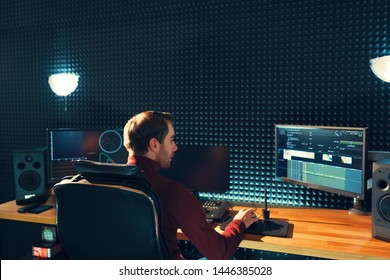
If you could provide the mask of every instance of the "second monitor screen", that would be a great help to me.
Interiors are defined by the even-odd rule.
[[[48,129],[49,164],[49,170],[50,182],[54,183],[60,181],[64,176],[73,175],[77,173],[72,163],[73,160],[89,160],[108,163],[127,163],[128,151],[123,147],[122,132],[124,130],[118,129],[97,130],[89,129]]]
[[[161,170],[162,175],[179,182],[194,192],[209,192],[222,193],[229,190],[230,175],[229,148],[224,146],[179,146],[171,163],[170,168]]]

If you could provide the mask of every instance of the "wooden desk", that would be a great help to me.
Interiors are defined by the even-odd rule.
[[[245,248],[324,258],[335,259],[390,259],[390,242],[378,240],[371,237],[371,216],[358,216],[350,215],[347,210],[340,210],[309,208],[271,208],[271,218],[287,220],[293,225],[292,238],[284,238],[268,236],[261,236],[246,234],[240,245],[241,248]],[[45,224],[56,225],[56,213],[54,208],[39,214],[21,213],[17,213],[17,208],[22,207],[17,205],[14,200],[0,205],[0,218],[3,219]],[[178,240],[188,240],[186,236],[180,231],[178,231]],[[47,204],[55,205],[54,199],[50,198]],[[241,207],[234,207],[232,211],[238,211]],[[221,231],[217,225],[216,231]],[[258,211],[260,216],[261,210]]]
[[[56,209],[54,208],[48,210],[38,214],[28,213],[21,213],[17,212],[17,209],[23,207],[23,205],[17,205],[15,200],[0,204],[0,219],[11,220],[26,222],[37,223],[41,224],[56,225]],[[53,205],[55,208],[55,199],[53,196],[44,204]]]
[[[308,256],[333,259],[390,259],[390,242],[380,240],[372,238],[371,220],[371,216],[362,216],[350,215],[347,210],[324,209],[312,208],[271,208],[271,218],[287,220],[293,227],[292,238],[284,238],[268,236],[259,236],[246,234],[243,241],[241,242],[240,247]],[[240,209],[235,207],[234,211]],[[261,210],[257,210],[259,215]]]

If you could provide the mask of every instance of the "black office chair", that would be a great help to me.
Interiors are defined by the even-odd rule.
[[[69,179],[65,179],[55,185],[53,189],[56,197],[58,237],[67,256],[71,259],[149,259],[170,259],[169,254],[163,236],[161,226],[159,199],[143,176],[138,167],[124,164],[107,164],[88,161],[77,161],[73,162],[79,174]]]

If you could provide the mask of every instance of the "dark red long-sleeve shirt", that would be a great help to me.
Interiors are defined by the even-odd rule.
[[[230,223],[222,234],[218,233],[208,224],[200,201],[186,188],[179,183],[164,177],[159,174],[161,167],[159,163],[146,157],[138,156],[133,156],[129,158],[128,163],[137,165],[142,170],[145,177],[151,184],[153,189],[159,196],[161,206],[163,231],[166,242],[173,259],[179,259],[180,253],[177,242],[177,231],[179,227],[198,250],[208,259],[230,259],[234,254],[243,237],[243,233],[245,229],[245,224],[241,221],[235,220]]]

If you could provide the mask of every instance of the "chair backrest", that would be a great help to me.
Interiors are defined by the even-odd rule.
[[[74,163],[80,174],[71,179],[65,179],[53,187],[56,198],[58,235],[63,248],[70,259],[169,259],[168,251],[162,234],[160,208],[158,197],[150,187],[136,166],[126,165],[103,164],[87,161]],[[107,184],[112,180],[116,184]]]

